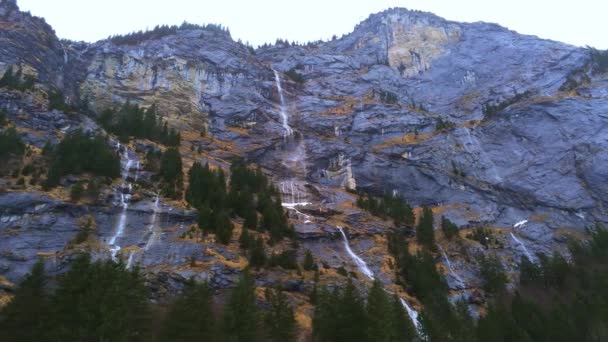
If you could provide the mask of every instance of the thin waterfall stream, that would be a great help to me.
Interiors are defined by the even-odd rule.
[[[117,241],[124,233],[127,224],[128,214],[128,210],[132,193],[132,185],[128,180],[130,171],[135,161],[137,170],[139,167],[139,162],[136,157],[132,157],[129,150],[126,146],[124,147],[117,141],[116,148],[120,154],[121,162],[121,175],[123,181],[121,185],[117,187],[117,193],[120,200],[120,205],[122,208],[116,227],[114,235],[110,238],[109,243],[112,260],[117,261],[117,255],[121,248]]]

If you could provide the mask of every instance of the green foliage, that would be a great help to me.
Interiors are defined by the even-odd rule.
[[[365,341],[365,336],[367,336],[367,316],[363,300],[359,293],[350,279],[343,290],[337,289],[331,292],[325,288],[320,288],[317,298],[313,320],[313,341]]]
[[[400,226],[404,225],[411,228],[414,224],[415,217],[411,206],[400,197],[398,196],[385,196],[382,198],[377,198],[369,196],[365,196],[363,197],[358,197],[357,202],[357,206],[370,212],[372,215],[377,216],[383,219],[391,218],[394,222],[396,226]]]
[[[253,279],[250,273],[246,270],[242,275],[236,286],[231,292],[224,315],[224,332],[228,341],[251,342],[260,340],[260,326],[258,325],[259,313],[256,305]]]
[[[267,258],[264,247],[264,241],[260,236],[254,240],[250,248],[249,255],[249,263],[251,267],[258,268],[264,266],[266,262]]]
[[[593,48],[589,48],[590,54],[592,61],[595,65],[598,71],[598,72],[602,73],[608,71],[608,50],[601,51]]]
[[[380,341],[384,342],[411,341],[416,335],[414,327],[397,296],[389,297],[383,288],[381,282],[375,281],[367,296],[367,300],[361,296],[350,279],[343,289],[337,288],[331,291],[323,287],[318,290],[313,322],[313,341]]]
[[[6,109],[2,108],[0,110],[0,128],[6,126],[8,123],[8,118],[7,120],[8,114],[8,113]]]
[[[484,115],[484,119],[482,120],[487,120],[495,116],[502,111],[508,107],[531,96],[533,94],[527,90],[522,93],[517,93],[512,97],[499,102],[495,101],[487,101],[482,107],[482,111]]]
[[[483,287],[486,292],[494,294],[498,294],[503,292],[508,281],[508,279],[504,271],[504,268],[498,257],[494,256],[486,257],[482,255],[480,259],[480,271],[483,283]]]
[[[132,105],[128,102],[122,105],[120,109],[116,110],[108,108],[102,111],[99,117],[100,124],[109,132],[116,134],[122,142],[126,142],[131,137],[142,139],[147,139],[169,146],[179,146],[181,142],[181,137],[180,133],[173,129],[168,127],[166,122],[163,122],[158,113],[156,105],[153,105],[147,109],[141,108],[138,104]]]
[[[73,108],[66,104],[64,96],[62,92],[58,90],[51,90],[48,94],[49,105],[48,108],[50,110],[56,110],[61,111],[66,113],[70,112],[74,109]]]
[[[293,228],[288,225],[287,218],[281,204],[280,196],[260,169],[253,169],[240,161],[236,161],[231,165],[230,180],[230,188],[227,190],[225,175],[221,169],[211,170],[208,165],[203,166],[195,162],[189,172],[189,185],[185,197],[188,203],[199,210],[199,227],[207,232],[213,232],[217,234],[221,231],[227,235],[220,239],[227,243],[230,239],[227,233],[233,230],[225,216],[239,216],[244,218],[243,229],[266,231],[270,232],[270,243],[278,242],[285,237],[294,237]],[[247,248],[251,245],[248,234],[243,233],[240,243],[243,248]],[[262,212],[262,220],[258,223],[258,212]],[[221,213],[222,220],[213,220]],[[256,251],[255,255],[261,255]],[[260,262],[255,265],[260,266]]]
[[[269,266],[274,267],[278,266],[284,269],[298,269],[297,260],[297,254],[295,250],[287,250],[277,254],[272,254],[269,261]]]
[[[52,317],[49,302],[49,296],[46,292],[45,287],[46,283],[44,267],[44,263],[40,260],[33,267],[31,273],[26,276],[16,289],[13,300],[7,304],[0,313],[0,335],[3,341],[10,342],[49,341],[46,330],[47,328],[51,328],[50,323]]]
[[[212,214],[212,225],[216,234],[216,237],[219,242],[226,245],[230,242],[232,235],[233,225],[226,211],[214,211]]]
[[[492,244],[498,243],[497,239],[493,235],[492,231],[488,229],[481,227],[477,227],[471,233],[467,234],[466,238],[472,240],[479,242],[482,245],[487,248]]]
[[[83,194],[84,190],[84,188],[82,182],[77,182],[71,187],[70,192],[70,197],[72,201],[76,201],[80,200]]]
[[[129,341],[145,340],[143,333],[148,314],[147,291],[143,283],[143,279],[137,271],[126,271],[123,264],[116,264],[110,261],[100,261],[92,263],[89,256],[84,255],[72,262],[71,269],[60,279],[52,301],[54,315],[57,322],[53,324],[53,336],[55,340],[73,341],[80,340],[100,340]]]
[[[389,91],[383,90],[379,90],[378,93],[380,101],[384,103],[390,104],[394,104],[398,102],[398,96],[394,93]]]
[[[213,293],[207,284],[198,284],[190,280],[186,285],[184,291],[171,305],[165,321],[162,328],[159,341],[174,342],[205,341],[214,341],[218,339],[218,325],[212,307],[212,297]]]
[[[15,157],[20,157],[24,154],[25,150],[25,146],[15,128],[11,127],[0,132],[0,160],[4,160],[12,156]]]
[[[213,24],[201,25],[193,24],[185,22],[180,25],[174,25],[170,26],[166,25],[157,25],[153,30],[139,31],[123,35],[118,35],[109,37],[108,40],[117,45],[135,45],[144,41],[151,40],[160,39],[166,36],[175,34],[182,30],[190,30],[199,29],[207,31],[230,35],[228,28],[225,28],[220,25]]]
[[[441,227],[444,234],[447,239],[450,240],[454,237],[456,236],[457,238],[459,229],[457,225],[452,222],[448,219],[442,216]]]
[[[431,208],[427,207],[422,207],[422,215],[416,228],[416,234],[417,240],[420,244],[429,249],[434,251],[436,249],[434,233],[434,217]]]
[[[160,162],[160,166],[159,175],[163,183],[163,192],[165,196],[175,199],[181,198],[183,186],[183,176],[181,155],[178,149],[173,147],[167,149],[162,155]]]
[[[242,229],[241,234],[239,237],[239,246],[240,248],[245,250],[249,249],[253,242],[253,238],[250,233],[248,229]]]
[[[35,77],[28,75],[22,75],[22,70],[20,67],[15,73],[13,66],[9,66],[0,80],[0,88],[7,88],[13,90],[23,91],[30,90],[34,89],[35,81]]]
[[[299,84],[303,84],[306,81],[304,77],[299,73],[295,67],[292,68],[285,72],[285,75],[293,81]]]
[[[310,250],[306,249],[303,264],[302,266],[304,270],[309,271],[317,269],[317,265],[316,264],[313,256]]]
[[[438,118],[437,121],[436,126],[436,130],[440,131],[445,130],[449,130],[455,127],[455,125],[453,122],[444,120],[442,118]]]
[[[266,299],[270,306],[269,310],[267,310],[264,316],[264,320],[266,329],[266,340],[278,342],[287,342],[296,340],[296,323],[293,309],[289,304],[281,291],[267,288],[265,292]]]
[[[52,188],[58,184],[61,177],[68,174],[78,174],[89,172],[96,175],[110,177],[114,178],[120,176],[120,160],[117,154],[107,146],[104,139],[100,136],[92,136],[79,130],[66,136],[53,151],[45,185]]]
[[[397,296],[389,297],[383,288],[382,284],[379,280],[375,280],[373,285],[368,294],[366,308],[368,320],[367,325],[367,341],[382,341],[386,342],[395,341],[411,341],[416,335],[415,329]]]

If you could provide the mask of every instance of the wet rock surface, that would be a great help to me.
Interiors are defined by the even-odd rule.
[[[69,104],[86,98],[94,110],[128,101],[146,106],[156,103],[170,125],[197,136],[187,141],[205,155],[199,159],[224,168],[235,155],[259,164],[276,179],[278,188],[288,179],[303,196],[291,202],[311,202],[288,210],[300,242],[316,256],[320,267],[357,269],[345,251],[337,225],[344,225],[354,252],[367,261],[371,270],[388,281],[394,272],[387,267],[385,237],[391,224],[373,218],[354,207],[355,197],[341,188],[355,188],[378,195],[396,193],[415,206],[428,204],[463,228],[484,227],[501,230],[497,235],[502,247],[495,250],[513,271],[526,248],[531,253],[563,250],[566,239],[558,232],[563,229],[581,232],[596,222],[607,223],[608,188],[606,184],[608,157],[608,83],[605,76],[594,72],[588,50],[520,34],[492,24],[451,22],[428,13],[395,9],[372,15],[343,38],[301,46],[278,44],[252,51],[222,30],[206,28],[184,29],[163,37],[120,45],[107,40],[91,44],[61,41],[43,20],[18,11],[12,0],[0,3],[0,74],[16,63],[38,78],[37,90],[23,93],[0,90],[0,104],[27,144],[40,148],[76,128],[95,131],[100,129],[89,116],[46,110],[46,94],[50,88],[62,89]],[[239,271],[239,254],[216,244],[183,238],[196,219],[194,212],[162,203],[155,219],[154,196],[143,192],[132,194],[118,256],[124,262],[143,267],[155,298],[174,293],[189,278],[207,280],[215,288],[231,287]],[[115,191],[98,205],[78,205],[37,192],[0,192],[0,274],[14,282],[22,277],[38,257],[44,257],[53,273],[61,272],[76,252],[68,246],[78,231],[78,218],[91,214],[97,223],[95,257],[109,258],[108,241],[114,235],[121,211]],[[475,255],[485,250],[472,243],[461,247],[445,246],[454,272],[446,272],[451,290],[465,292],[472,304],[483,303],[483,296],[468,289],[479,286]],[[133,150],[140,155],[159,149],[153,143],[137,141]],[[280,110],[287,113],[294,136],[286,138]],[[283,279],[278,272],[258,281],[273,284]],[[142,185],[150,185],[151,174],[141,170],[138,177]],[[297,291],[308,285],[292,280],[285,288]],[[277,91],[275,69],[282,83],[283,104]],[[563,88],[573,75],[586,82]],[[301,75],[302,81],[288,77],[291,72]],[[524,220],[530,221],[516,229],[512,226]]]

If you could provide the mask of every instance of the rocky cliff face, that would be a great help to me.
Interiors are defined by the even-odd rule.
[[[295,198],[293,189],[310,204],[306,209],[341,213],[307,222],[299,215],[292,217],[304,243],[329,265],[338,267],[347,260],[336,224],[351,226],[357,251],[366,251],[374,272],[392,273],[385,268],[386,247],[369,248],[386,244],[381,237],[387,226],[352,207],[353,197],[339,189],[354,188],[376,194],[397,193],[414,205],[430,205],[463,227],[483,226],[510,233],[516,223],[525,221],[516,232],[530,250],[544,252],[563,247],[562,230],[579,231],[596,222],[607,223],[608,189],[604,183],[608,175],[608,84],[604,75],[597,73],[589,53],[584,49],[520,34],[492,24],[451,22],[428,13],[394,9],[372,15],[341,39],[301,46],[278,44],[253,50],[232,40],[228,32],[202,27],[186,27],[164,36],[121,44],[108,40],[91,44],[60,41],[44,21],[19,11],[13,0],[0,3],[0,71],[17,64],[37,75],[41,89],[60,88],[73,104],[86,100],[94,110],[128,101],[146,106],[156,103],[172,125],[182,130],[186,145],[203,149],[204,160],[223,167],[236,155],[262,165],[281,184],[284,194]],[[100,240],[109,237],[117,211],[110,206],[57,210],[59,204],[41,194],[7,192],[0,202],[0,230],[21,238],[0,241],[0,273],[15,281],[27,270],[18,263],[33,260],[38,252],[54,253],[69,239],[53,233],[53,239],[39,238],[39,232],[74,231],[74,210],[97,212]],[[238,254],[220,248],[218,253],[186,241],[175,242],[193,217],[183,212],[161,225],[171,237],[144,265],[165,273],[167,264],[182,273],[189,256],[206,265],[220,253],[222,268],[209,273],[224,279],[225,265],[239,265]],[[32,126],[31,117],[62,115],[31,109],[31,102],[6,96],[0,100],[0,107],[10,109],[11,118]],[[150,224],[153,198],[149,193],[140,208],[129,211],[133,227]],[[522,253],[520,240],[503,234],[504,258],[512,260]],[[462,260],[458,265],[474,284],[475,267]],[[281,107],[294,134],[287,140]],[[284,97],[282,104],[276,81],[281,83]],[[41,125],[33,125],[30,130],[49,131]],[[180,278],[203,272],[196,268]],[[140,235],[131,244],[144,243]],[[208,131],[208,137],[200,138],[201,130]],[[36,134],[24,133],[32,142]],[[23,230],[16,234],[14,221]]]

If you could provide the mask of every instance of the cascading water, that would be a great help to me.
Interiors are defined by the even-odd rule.
[[[374,279],[374,275],[372,271],[368,267],[366,263],[360,257],[354,253],[350,247],[348,239],[342,227],[337,225],[337,229],[338,229],[342,235],[344,243],[344,247],[349,255],[355,262],[361,273],[362,273],[372,280]],[[418,320],[418,313],[408,305],[406,301],[402,298],[399,299],[401,303],[407,311],[408,315],[417,329],[417,331],[420,331],[420,324]]]
[[[365,262],[351,250],[348,239],[342,227],[341,226],[337,226],[337,228],[340,232],[342,235],[344,243],[344,246],[347,252],[350,256],[355,262],[360,271],[365,275],[372,280],[374,279],[374,276],[372,271],[370,270]]]
[[[119,152],[121,159],[121,174],[123,182],[117,189],[120,200],[120,205],[122,209],[116,228],[115,233],[109,241],[112,260],[117,261],[117,255],[121,248],[117,243],[117,239],[123,235],[127,222],[127,216],[132,190],[132,184],[128,182],[129,174],[134,161],[130,155],[128,148],[125,147],[123,153],[121,144],[117,142],[116,147]]]
[[[298,187],[294,180],[284,181],[280,183],[280,188],[286,202],[282,202],[283,207],[293,211],[296,213],[297,217],[303,219],[305,223],[312,223],[310,215],[305,214],[298,210],[298,207],[302,207],[313,204],[312,203],[304,201],[304,196],[298,188]]]
[[[148,227],[148,231],[151,233],[149,238],[145,246],[144,250],[148,250],[156,241],[158,241],[160,235],[157,229],[156,230],[156,225],[157,215],[160,209],[159,205],[160,201],[160,197],[157,193],[154,203],[153,210],[149,226]]]
[[[535,259],[528,250],[524,243],[519,239],[512,233],[510,233],[510,235],[515,242],[519,245],[530,262],[535,262]]]
[[[278,71],[273,69],[277,90],[279,94],[280,100],[280,114],[282,122],[282,125],[285,131],[284,133],[284,137],[289,137],[293,135],[293,129],[289,125],[288,114],[286,108],[285,100],[281,80]]]
[[[450,260],[448,256],[445,252],[443,248],[440,245],[439,247],[441,252],[443,256],[446,263],[448,269],[451,275],[463,286],[465,285],[465,283],[463,279],[457,274],[453,268]]]
[[[510,235],[515,242],[519,245],[529,261],[534,262],[535,262],[535,257],[534,259],[531,253],[530,253],[524,243],[519,239],[511,232]],[[515,229],[521,228],[526,224],[528,223],[528,220],[523,220],[514,224],[513,227]]]
[[[134,257],[134,253],[132,250],[129,254],[129,255],[127,263],[126,268],[129,269],[132,267]]]
[[[405,309],[407,313],[414,325],[418,333],[420,333],[422,329],[420,322],[418,319],[418,312],[411,308],[406,301],[402,298],[400,298],[400,301],[402,305]]]

